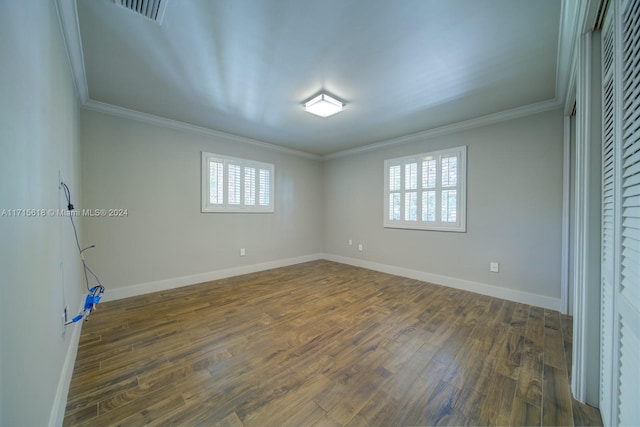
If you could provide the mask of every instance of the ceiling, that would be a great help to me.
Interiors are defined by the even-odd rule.
[[[81,80],[85,81],[88,102],[107,104],[316,155],[327,155],[557,98],[562,1],[554,0],[168,0],[161,25],[108,0],[77,0],[77,17],[81,47]],[[347,103],[344,111],[326,119],[306,113],[301,104],[323,89]]]

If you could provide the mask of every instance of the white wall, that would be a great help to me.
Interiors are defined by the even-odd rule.
[[[213,279],[220,274],[232,274],[270,266],[307,256],[318,256],[322,251],[322,165],[319,161],[240,142],[233,139],[173,129],[83,109],[81,116],[83,199],[86,208],[121,208],[129,210],[125,218],[83,218],[87,240],[98,246],[86,254],[107,288],[105,299],[124,296]],[[203,151],[267,162],[275,164],[275,214],[241,214],[201,213],[201,155]],[[246,248],[246,256],[239,257],[239,248]]]
[[[77,252],[68,218],[58,217],[0,217],[0,426],[42,426],[59,423],[66,396],[66,386],[75,355],[78,325],[63,328],[61,316],[65,305],[75,312],[81,304],[83,289]],[[80,202],[78,123],[78,109],[54,2],[49,0],[0,1],[0,56],[2,63],[0,69],[0,209],[56,209],[62,206],[63,195],[59,188],[58,175],[60,171],[73,192],[76,202]]]
[[[560,288],[563,130],[563,117],[560,109],[535,115],[365,153],[336,158],[326,161],[324,167],[325,196],[324,221],[324,251],[335,259],[432,280],[437,283],[470,289],[544,306],[559,307]],[[387,159],[462,145],[468,145],[467,233],[420,231],[383,228],[383,161]],[[489,273],[489,261],[500,262],[500,273]],[[364,252],[357,251],[357,243],[364,243]],[[353,239],[354,245],[348,246],[348,239]]]

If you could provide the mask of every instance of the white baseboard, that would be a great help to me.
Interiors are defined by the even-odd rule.
[[[303,256],[231,268],[198,274],[155,281],[120,288],[106,289],[102,301],[111,301],[134,296],[160,291],[177,288],[210,281],[282,267],[317,260],[323,258],[322,254],[313,254]]]
[[[68,346],[60,376],[48,425],[50,427],[57,427],[62,426],[65,414],[69,389],[74,369],[82,327],[84,322],[80,321],[66,326],[66,334],[72,329],[70,341]],[[78,311],[79,313],[84,306],[84,294]]]
[[[553,310],[560,311],[561,307],[561,299],[501,287],[467,280],[399,267],[331,254],[323,254],[322,258],[328,260],[400,276],[481,294],[493,297],[540,307]]]
[[[251,273],[322,259],[328,260],[427,282],[521,303],[559,311],[562,306],[560,299],[468,280],[389,265],[331,254],[319,253],[304,256],[237,267],[198,274],[133,285],[121,288],[107,289],[104,294],[103,301],[110,301],[160,291]]]

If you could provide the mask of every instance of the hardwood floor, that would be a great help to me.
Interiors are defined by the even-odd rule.
[[[66,426],[78,425],[337,426],[470,425],[602,425],[598,411],[573,401],[569,390],[571,319],[556,312],[332,262],[318,261],[101,304],[83,328],[64,420]]]

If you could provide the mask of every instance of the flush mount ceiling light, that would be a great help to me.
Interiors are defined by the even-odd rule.
[[[305,112],[306,111],[312,114],[322,117],[328,117],[339,112],[343,110],[344,104],[340,101],[326,94],[322,93],[308,101],[304,103]]]

